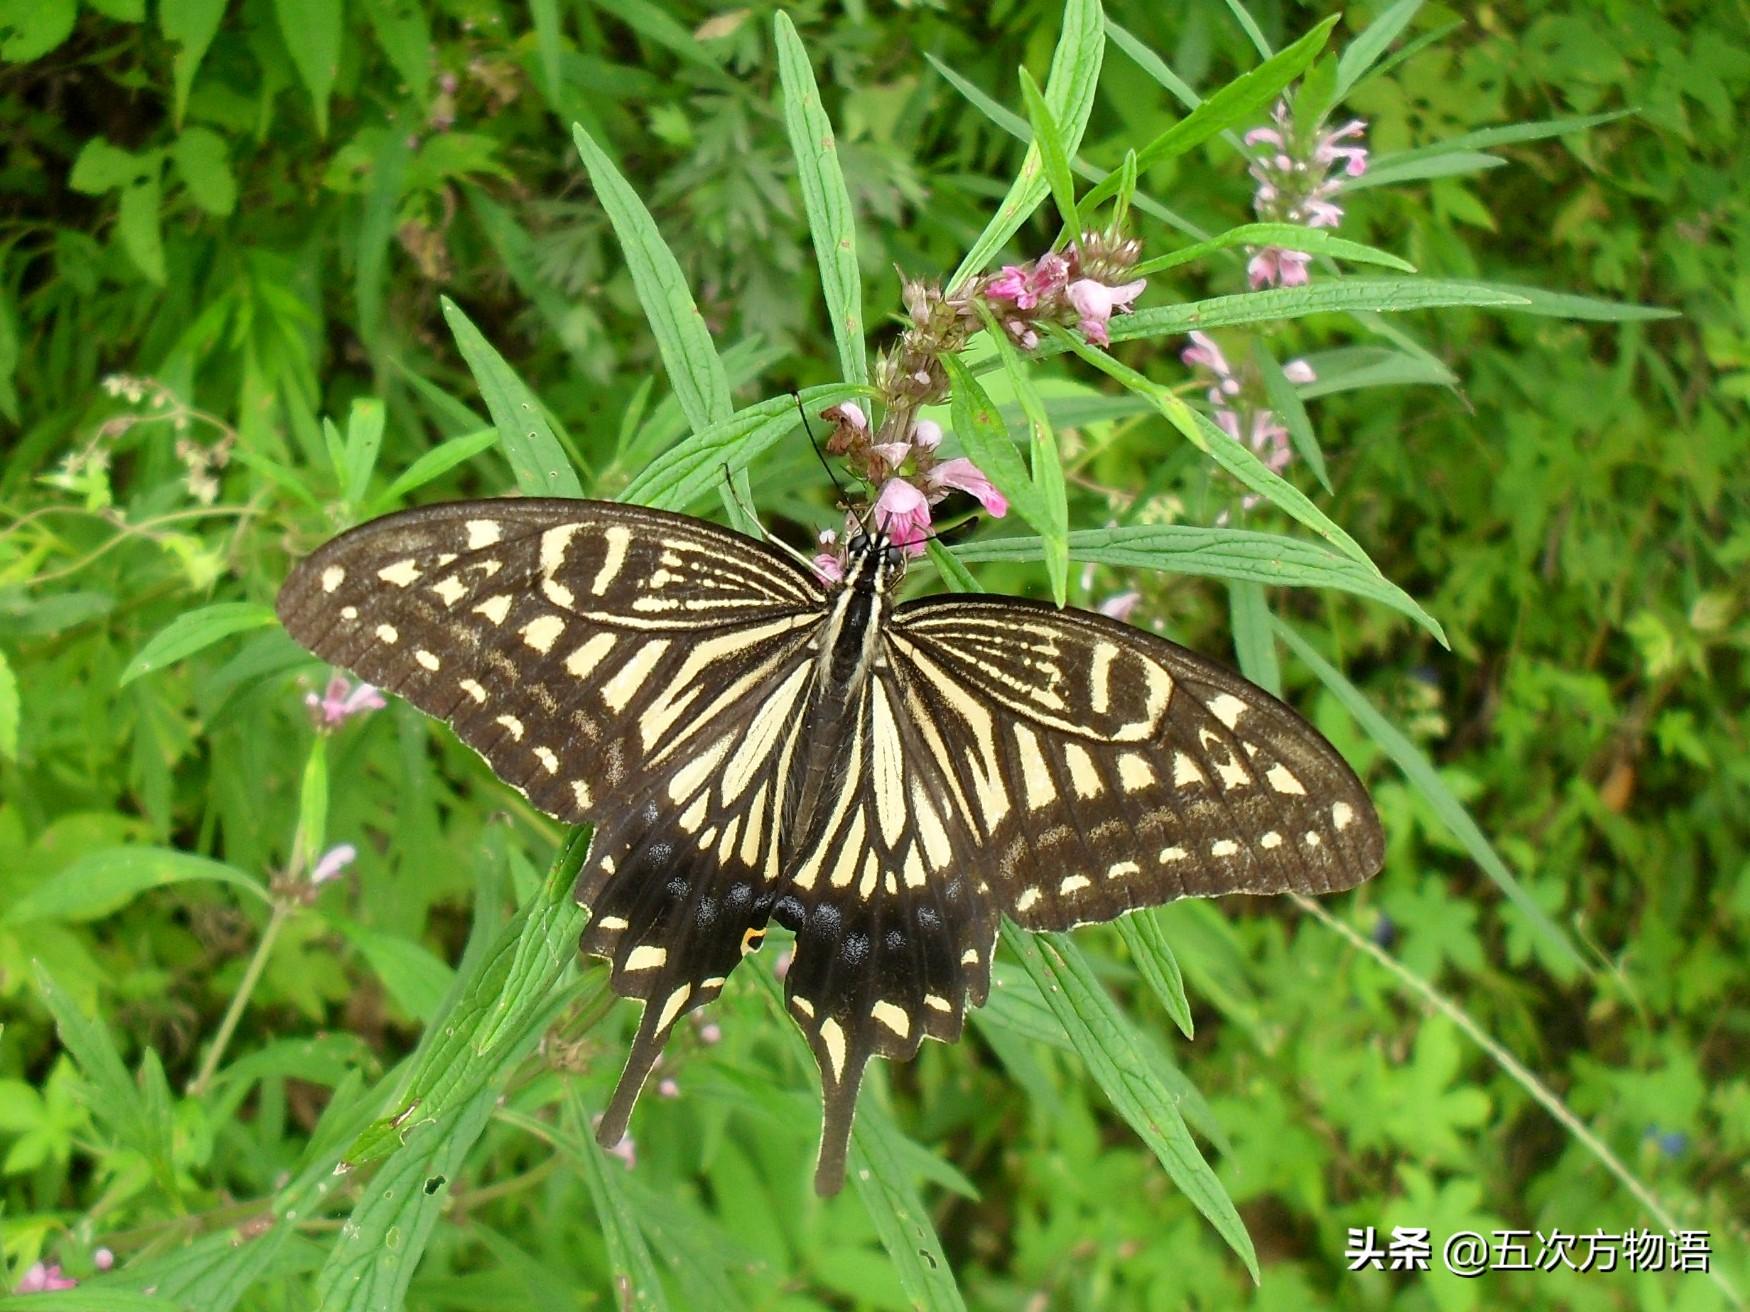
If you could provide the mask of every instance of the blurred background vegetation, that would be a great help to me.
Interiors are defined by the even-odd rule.
[[[558,836],[447,735],[397,704],[327,741],[327,833],[358,848],[342,879],[294,893],[316,853],[295,850],[315,666],[279,633],[255,629],[122,685],[129,658],[178,615],[212,601],[269,601],[291,560],[362,512],[404,503],[394,479],[442,441],[483,430],[483,406],[441,318],[439,296],[456,300],[552,410],[596,495],[611,495],[684,429],[613,235],[570,143],[575,120],[608,149],[656,217],[730,366],[738,405],[838,376],[777,96],[771,7],[607,0],[0,0],[0,1065],[1,1222],[11,1282],[41,1262],[85,1278],[112,1253],[120,1270],[61,1298],[131,1308],[120,1279],[207,1235],[260,1234],[325,1109],[411,1052],[481,918],[494,927],[535,888]],[[1750,1199],[1750,746],[1746,718],[1750,234],[1741,128],[1750,104],[1750,33],[1742,5],[1605,3],[1423,6],[1392,47],[1410,53],[1350,96],[1376,157],[1514,121],[1633,110],[1582,133],[1502,147],[1445,174],[1351,191],[1343,234],[1401,254],[1426,275],[1527,284],[1679,310],[1661,321],[1447,310],[1398,318],[1455,382],[1308,393],[1335,493],[1291,475],[1446,627],[1450,652],[1385,608],[1310,590],[1273,597],[1424,754],[1585,963],[1556,954],[1301,662],[1285,654],[1287,688],[1369,777],[1391,843],[1386,873],[1329,911],[1442,995],[1539,1076],[1683,1227],[1712,1231],[1715,1267],[1743,1288]],[[1076,939],[1184,1080],[1181,1105],[1250,1230],[1264,1278],[1258,1287],[1067,1053],[987,1022],[886,1079],[932,1228],[969,1307],[1719,1307],[1734,1295],[1698,1274],[1348,1275],[1347,1228],[1614,1230],[1661,1223],[1518,1081],[1365,949],[1284,902],[1159,912],[1187,981],[1197,1037],[1184,1041],[1110,928]],[[475,1147],[445,1172],[450,1196],[407,1295],[410,1307],[910,1307],[864,1199],[811,1196],[816,1095],[760,989],[746,986],[675,1045],[634,1124],[636,1167],[595,1156],[576,1109],[602,1104],[631,1008],[578,1003],[558,1016]],[[875,334],[898,308],[899,274],[945,277],[983,226],[1021,151],[938,75],[937,62],[1018,111],[1017,65],[1042,78],[1062,19],[1057,0],[982,5],[791,5],[838,135]],[[1099,527],[1149,484],[1149,517],[1209,522],[1209,481],[1193,464],[1148,482],[1177,439],[1162,419],[1130,414],[1066,430],[1074,527]],[[1217,88],[1260,58],[1226,4],[1111,0],[1106,11],[1194,88]],[[1104,568],[1075,580],[1081,604],[1140,588],[1136,617],[1216,655],[1231,650],[1226,592],[1212,581]],[[339,1177],[256,1280],[202,1306],[301,1307],[352,1202],[381,1178]],[[1139,64],[1110,48],[1082,154],[1108,167],[1184,113]],[[1212,232],[1247,220],[1251,183],[1233,143],[1219,139],[1142,177],[1146,192]],[[45,899],[61,874],[124,847],[180,850],[279,887],[286,912],[190,866]],[[799,544],[832,517],[811,453],[786,441],[755,472],[760,513]],[[322,423],[385,409],[377,476],[361,494],[336,483]],[[1241,265],[1215,259],[1153,279],[1147,306],[1243,290]],[[510,473],[486,438],[416,497],[503,493]],[[1266,328],[1278,357],[1357,347],[1358,324],[1334,314]],[[1267,1],[1250,6],[1262,37],[1279,48],[1329,11]],[[1175,338],[1120,348],[1127,363],[1175,387],[1189,378]],[[980,566],[987,588],[1038,591],[1037,568]],[[1010,254],[1042,250],[1057,226],[1047,206]],[[1335,28],[1339,48],[1386,8],[1361,2]],[[1186,239],[1138,215],[1147,255]]]

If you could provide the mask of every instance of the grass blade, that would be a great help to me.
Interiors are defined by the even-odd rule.
[[[1023,67],[1020,71],[1020,85],[1034,143],[1038,144],[1048,186],[1072,241],[1080,242],[1082,226],[1077,210],[1074,184],[1069,157],[1059,126],[1036,83]]]
[[[1415,273],[1415,267],[1399,257],[1371,246],[1337,237],[1328,230],[1283,223],[1253,223],[1235,227],[1206,240],[1165,254],[1137,265],[1131,272],[1132,277],[1147,276],[1188,263],[1210,253],[1240,245],[1281,246],[1365,264],[1387,267],[1403,272]]]
[[[1338,61],[1332,101],[1338,103],[1375,66],[1391,44],[1413,19],[1422,6],[1424,0],[1399,0],[1383,12],[1347,45]]]
[[[1151,907],[1120,917],[1116,925],[1140,972],[1175,1024],[1188,1040],[1194,1039],[1194,1025],[1184,988],[1182,974],[1164,930]]]
[[[1304,317],[1318,313],[1373,311],[1393,313],[1428,308],[1461,305],[1522,308],[1529,304],[1527,297],[1513,289],[1472,282],[1423,278],[1388,279],[1348,278],[1293,288],[1274,288],[1225,296],[1177,305],[1152,307],[1112,319],[1109,329],[1111,339],[1117,342],[1238,324]]]

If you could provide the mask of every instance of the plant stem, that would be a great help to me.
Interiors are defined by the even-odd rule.
[[[197,1075],[187,1091],[192,1098],[205,1094],[253,992],[259,982],[274,944],[292,910],[292,904],[284,899],[275,902],[272,914]]]

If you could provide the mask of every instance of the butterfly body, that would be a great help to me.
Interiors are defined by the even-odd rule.
[[[597,825],[575,895],[592,913],[581,948],[608,960],[614,989],[645,1004],[622,1078],[598,1131],[610,1145],[623,1133],[637,1094],[676,1022],[715,997],[773,920],[796,935],[785,1000],[820,1064],[826,1112],[817,1185],[838,1187],[863,1068],[870,1057],[910,1058],[925,1037],[951,1042],[988,993],[991,951],[1004,913],[1031,929],[1059,929],[1184,896],[1346,889],[1379,869],[1383,842],[1367,795],[1336,751],[1288,708],[1212,661],[1102,616],[996,596],[931,597],[893,604],[903,561],[880,534],[852,542],[842,581],[831,588],[766,545],[697,519],[613,503],[527,499],[434,506],[366,524],[324,546],[293,570],[278,605],[287,628],[308,647],[444,719],[507,780],[559,819]]]

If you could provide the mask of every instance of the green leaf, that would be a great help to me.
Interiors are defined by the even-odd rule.
[[[1266,346],[1261,337],[1254,337],[1252,353],[1270,406],[1280,418],[1288,431],[1293,447],[1328,494],[1333,491],[1322,450],[1296,385],[1288,379],[1282,366]]]
[[[641,304],[648,319],[677,399],[694,432],[731,416],[733,408],[727,376],[709,332],[686,285],[684,274],[642,201],[606,155],[581,126],[573,124],[573,137],[597,194],[621,244]]]
[[[236,206],[237,188],[230,164],[226,140],[205,127],[190,126],[180,134],[170,149],[171,159],[178,173],[197,205],[211,214],[221,216],[230,214]]]
[[[194,77],[217,31],[225,11],[227,0],[161,0],[159,7],[160,29],[165,39],[180,46],[173,62],[174,96],[174,124],[180,129]]]
[[[1299,385],[1296,392],[1304,400],[1344,391],[1378,387],[1415,385],[1456,386],[1458,377],[1436,359],[1383,347],[1366,346],[1311,353],[1305,358],[1317,375],[1313,382]]]
[[[542,74],[542,92],[550,107],[557,108],[563,91],[562,74],[562,63],[564,51],[558,0],[530,0],[530,10],[535,30],[536,46]]]
[[[36,983],[45,1006],[53,1017],[63,1046],[76,1062],[89,1087],[89,1107],[94,1117],[109,1126],[120,1145],[136,1150],[147,1159],[160,1186],[173,1195],[174,1187],[170,1164],[171,1128],[167,1118],[153,1118],[139,1088],[129,1075],[111,1033],[101,1022],[86,1015],[72,998],[64,992],[40,961],[33,961]]]
[[[568,1157],[582,1169],[612,1270],[616,1273],[617,1305],[621,1312],[665,1312],[669,1305],[658,1268],[636,1209],[623,1186],[624,1163],[609,1159],[607,1153],[583,1130],[589,1121],[574,1084],[569,1084],[566,1093],[573,1123],[572,1132],[564,1137]]]
[[[1348,93],[1379,60],[1399,34],[1408,26],[1422,6],[1423,0],[1398,0],[1375,18],[1373,22],[1350,42],[1338,61],[1332,103],[1340,102]]]
[[[312,99],[319,138],[327,136],[329,99],[338,72],[342,35],[342,0],[273,0],[280,30],[297,71]]]
[[[19,750],[19,732],[21,712],[18,682],[4,651],[0,651],[0,758],[17,762]]]
[[[1194,1039],[1194,1024],[1178,963],[1154,908],[1143,908],[1119,918],[1117,928],[1144,978],[1175,1024],[1188,1040]]]
[[[773,20],[784,99],[784,113],[821,278],[822,291],[839,356],[841,373],[845,382],[861,385],[868,382],[860,276],[856,255],[854,212],[840,165],[832,125],[820,103],[819,92],[807,53],[787,13],[780,9]]]
[[[1276,618],[1274,631],[1336,696],[1368,736],[1391,758],[1462,846],[1525,917],[1533,929],[1582,971],[1589,968],[1565,933],[1551,921],[1528,892],[1523,889],[1462,804],[1445,785],[1433,763],[1352,684],[1288,624]]]
[[[302,868],[296,873],[307,873],[314,870],[326,848],[328,805],[328,773],[325,735],[316,735],[306,758],[300,788],[295,850]]]
[[[953,353],[941,356],[951,387],[951,426],[968,456],[1006,497],[1017,514],[1044,537],[1054,532],[1049,510],[1018,452],[999,411],[974,377]]]
[[[1227,6],[1261,57],[1268,59],[1271,55],[1271,47],[1257,23],[1241,0],[1226,0]]]
[[[194,881],[210,881],[224,884],[267,905],[272,901],[265,887],[232,866],[189,853],[161,847],[123,846],[90,851],[12,903],[0,919],[15,926],[45,921],[84,922],[111,915],[148,890]]]
[[[161,168],[161,154],[155,151],[136,154],[114,146],[100,136],[85,141],[69,175],[68,183],[75,190],[85,194],[94,195],[142,182]]]
[[[399,204],[413,150],[403,134],[390,133],[372,163],[371,179],[357,236],[354,285],[360,339],[374,355],[382,351],[381,331],[385,285],[394,238]]]
[[[1081,561],[1259,583],[1272,586],[1331,587],[1376,601],[1412,618],[1445,645],[1443,629],[1410,596],[1370,567],[1311,541],[1235,528],[1186,525],[1134,525],[1072,532],[1066,537],[1070,558]],[[953,547],[953,555],[961,561],[1037,561],[1041,548],[1035,538],[981,538]]]
[[[1020,71],[1020,84],[1034,142],[1038,145],[1045,177],[1070,239],[1079,244],[1083,228],[1077,209],[1070,157],[1054,115],[1030,74],[1023,67]]]
[[[122,191],[118,213],[117,232],[124,250],[149,281],[162,287],[166,278],[160,223],[162,198],[160,175],[155,169],[150,176]]]
[[[278,621],[271,607],[251,602],[224,602],[203,607],[180,616],[151,638],[124,668],[117,685],[124,686],[142,675],[157,671],[233,634],[274,624]]]
[[[1233,580],[1229,585],[1230,620],[1234,646],[1239,667],[1246,677],[1277,698],[1282,696],[1282,678],[1271,626],[1271,613],[1263,585],[1254,581]]]
[[[51,53],[71,35],[77,19],[77,0],[5,0],[0,6],[0,60],[15,63],[28,63]]]
[[[446,320],[486,402],[520,491],[525,495],[581,498],[584,492],[571,463],[547,421],[542,407],[519,377],[453,301],[443,296],[440,303]]]
[[[1381,186],[1393,186],[1411,182],[1478,173],[1503,166],[1507,161],[1501,157],[1483,152],[1455,150],[1416,158],[1401,157],[1388,164],[1375,163],[1361,176],[1344,180],[1341,189],[1345,194]]]
[[[996,325],[987,306],[978,306],[990,339],[1002,361],[1028,425],[1030,437],[1030,466],[1042,518],[1040,526],[1044,559],[1055,602],[1061,607],[1067,600],[1068,567],[1067,536],[1067,497],[1060,455],[1050,422],[1032,381],[1025,362],[1005,331]]]
[[[965,1305],[933,1223],[901,1154],[909,1145],[880,1099],[864,1094],[853,1124],[850,1176],[912,1307],[930,1312],[963,1312]]]
[[[714,488],[721,487],[725,465],[734,473],[742,470],[767,448],[800,425],[796,395],[784,394],[742,409],[720,423],[707,424],[651,461],[619,494],[619,500],[673,510],[685,510]],[[865,394],[866,390],[842,383],[804,389],[800,394],[804,410],[817,410]]]
[[[1635,110],[1619,110],[1610,112],[1527,122],[1481,129],[1404,151],[1382,153],[1373,157],[1369,168],[1388,167],[1407,161],[1457,151],[1479,150],[1566,135],[1615,121],[1634,114]]]
[[[409,1139],[409,1127],[456,1115],[476,1098],[489,1095],[496,1074],[537,1038],[552,1003],[553,988],[574,960],[585,913],[572,899],[572,885],[589,845],[588,829],[573,830],[538,892],[458,979],[446,1006],[435,1015],[405,1073],[398,1078],[389,1110],[358,1135],[345,1152],[345,1168],[350,1170],[394,1152]]]
[[[422,107],[429,103],[433,44],[425,8],[419,0],[362,0],[363,9],[378,43],[409,93]]]
[[[1131,272],[1131,276],[1146,276],[1188,263],[1214,251],[1241,245],[1286,247],[1372,265],[1385,266],[1405,272],[1415,272],[1414,266],[1396,256],[1373,247],[1334,236],[1330,231],[1283,223],[1253,223],[1230,229],[1210,239],[1187,246],[1139,264]]]
[[[1520,313],[1574,320],[1613,322],[1630,322],[1666,319],[1680,317],[1681,311],[1664,307],[1612,301],[1572,293],[1556,292],[1523,285],[1491,282],[1478,282],[1473,285],[1485,291],[1513,297],[1515,301],[1503,303],[1504,307]]]
[[[1303,72],[1318,55],[1338,18],[1337,14],[1322,21],[1301,38],[1203,100],[1186,117],[1147,143],[1138,153],[1138,168],[1142,170],[1187,152],[1227,128],[1261,115],[1288,84]],[[1115,24],[1108,24],[1112,37],[1141,67],[1166,85],[1165,66],[1143,43]],[[1108,178],[1083,197],[1083,207],[1091,206],[1112,195],[1118,184],[1116,178]]]
[[[402,1148],[377,1172],[340,1234],[315,1281],[315,1305],[327,1312],[401,1312],[414,1270],[449,1199],[450,1184],[460,1174],[464,1158],[484,1129],[497,1103],[497,1091],[486,1087],[439,1115],[418,1121],[407,1130]]]
[[[364,498],[382,443],[386,417],[383,401],[365,396],[354,400],[349,415],[344,451],[345,476],[343,494],[347,503],[356,505]]]
[[[363,512],[369,517],[399,504],[408,493],[433,481],[452,469],[491,448],[498,440],[498,430],[489,428],[447,439],[417,458],[385,490],[369,501]]]
[[[1078,149],[1092,108],[1105,44],[1099,0],[1066,0],[1061,36],[1053,57],[1043,98],[1061,129],[1065,156],[1073,156]],[[951,291],[982,270],[1030,216],[1049,192],[1038,142],[1028,148],[1018,174],[993,216],[946,284]]]
[[[409,1016],[427,1024],[431,1021],[453,986],[455,975],[450,966],[421,944],[399,936],[379,931],[338,916],[330,916],[330,921],[359,951],[396,1005]]]
[[[1095,978],[1085,958],[1066,936],[1054,934],[1029,935],[1004,919],[1001,941],[1036,983],[1049,1007],[1087,1067],[1092,1079],[1161,1162],[1171,1179],[1242,1259],[1255,1282],[1259,1277],[1255,1252],[1244,1225],[1222,1185],[1200,1153],[1172,1098],[1153,1078],[1151,1065],[1130,1021]]]
[[[1151,402],[1191,443],[1245,485],[1361,563],[1378,572],[1365,551],[1294,486],[1269,469],[1248,446],[1234,439],[1177,395],[1061,329],[1051,328],[1051,337],[1066,342],[1073,352]]]
[[[1151,307],[1113,318],[1108,329],[1113,342],[1118,342],[1232,325],[1302,317],[1318,313],[1352,313],[1358,311],[1398,312],[1455,305],[1521,307],[1529,303],[1526,297],[1513,290],[1478,283],[1426,278],[1346,278],[1291,288],[1272,288],[1175,305]]]

